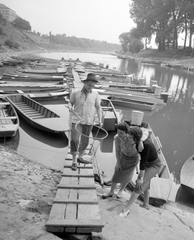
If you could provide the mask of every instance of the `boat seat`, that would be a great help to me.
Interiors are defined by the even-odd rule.
[[[113,108],[112,107],[102,106],[100,107],[104,110],[108,110]]]
[[[16,90],[17,92],[22,94],[25,93],[21,90]]]
[[[36,96],[33,94],[28,94],[28,96],[32,98]]]

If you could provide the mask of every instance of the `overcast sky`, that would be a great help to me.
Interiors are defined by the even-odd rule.
[[[129,4],[130,0],[0,0],[0,2],[15,11],[17,15],[29,22],[33,30],[40,32],[42,34],[47,34],[51,31],[52,34],[62,34],[64,33],[68,36],[75,36],[79,38],[86,38],[98,40],[103,40],[112,43],[119,43],[118,37],[121,33],[130,31],[130,30],[134,25],[129,16]]]

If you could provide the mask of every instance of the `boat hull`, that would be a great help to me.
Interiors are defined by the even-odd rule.
[[[115,105],[129,108],[138,109],[149,111],[154,111],[152,110],[156,109],[156,103],[140,101],[133,100],[127,99],[122,99],[111,97],[108,98],[112,101],[113,105]]]
[[[0,137],[3,138],[9,137],[13,137],[16,135],[17,131],[19,128],[19,118],[16,111],[12,105],[8,102],[3,99],[3,101],[1,98],[0,103]]]
[[[194,153],[193,155],[189,157],[183,165],[181,169],[180,178],[181,185],[185,188],[187,188],[189,190],[194,192]]]
[[[28,123],[34,127],[40,130],[48,132],[57,133],[63,133],[69,130],[69,126],[68,125],[61,117],[41,104],[23,95],[10,95],[5,98],[15,107],[15,108],[19,115]]]

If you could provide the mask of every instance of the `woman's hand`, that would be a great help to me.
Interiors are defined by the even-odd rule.
[[[121,170],[121,166],[120,163],[117,162],[116,166],[115,167],[116,172],[117,171]]]
[[[137,178],[136,183],[136,188],[139,190],[141,190],[143,183],[143,179],[141,179]]]
[[[138,152],[141,152],[144,148],[143,142],[141,140],[138,145]]]

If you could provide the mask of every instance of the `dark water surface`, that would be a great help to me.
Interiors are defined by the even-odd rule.
[[[144,118],[144,122],[149,122],[154,132],[160,139],[163,148],[163,152],[168,164],[174,179],[174,185],[172,193],[171,200],[175,200],[177,191],[180,183],[180,171],[183,164],[194,152],[194,74],[183,70],[169,68],[158,65],[142,64],[132,60],[121,60],[112,55],[81,53],[76,53],[59,52],[55,53],[48,53],[40,54],[39,56],[51,58],[60,60],[63,56],[66,60],[70,58],[75,59],[79,58],[82,61],[90,61],[100,63],[109,64],[110,68],[116,68],[123,72],[127,70],[129,74],[135,73],[138,78],[145,78],[148,86],[151,80],[156,80],[159,86],[161,86],[163,91],[167,91],[170,95],[167,105],[160,109],[151,113],[145,113]],[[21,122],[20,135],[20,140],[18,148],[18,152],[28,157],[48,164],[59,168],[63,166],[65,155],[67,151],[67,139],[63,136],[52,136],[29,128],[25,123]],[[100,161],[101,168],[109,178],[113,174],[115,158],[111,152],[114,151],[113,138],[115,133],[111,133],[100,145],[97,154]],[[48,107],[55,111],[63,117],[64,121],[68,121],[68,112],[62,103],[58,104],[49,103],[45,101]],[[130,119],[132,110],[119,108],[123,119]]]

